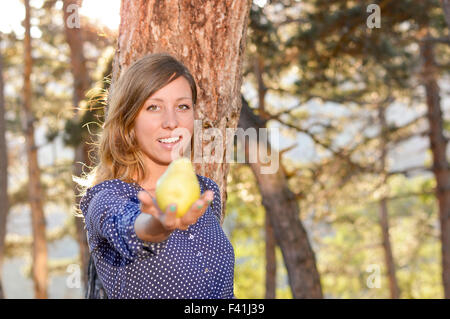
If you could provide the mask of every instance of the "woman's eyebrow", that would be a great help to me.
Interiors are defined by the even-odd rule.
[[[192,98],[190,97],[179,97],[181,98],[177,98],[176,101],[183,100],[183,99],[187,99],[192,100]],[[164,100],[159,98],[149,98],[149,100],[154,100],[162,102],[164,102]]]

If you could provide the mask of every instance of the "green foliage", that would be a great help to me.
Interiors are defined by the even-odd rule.
[[[388,121],[386,130],[381,130],[378,115],[380,105],[388,109],[393,100],[416,108],[425,100],[417,88],[418,68],[420,57],[418,42],[421,38],[420,30],[429,26],[431,37],[446,37],[447,32],[439,1],[386,1],[306,0],[299,2],[281,1],[271,2],[263,8],[253,5],[250,19],[246,71],[246,82],[258,87],[252,74],[255,58],[262,59],[264,67],[262,76],[266,91],[266,111],[275,114],[288,109],[289,98],[299,104],[289,112],[272,118],[295,137],[296,132],[310,137],[319,156],[310,162],[283,159],[283,163],[290,176],[289,185],[295,193],[302,194],[299,204],[302,219],[313,242],[325,296],[336,298],[390,298],[379,219],[379,199],[387,193],[391,198],[388,205],[391,230],[391,240],[402,297],[441,297],[440,269],[436,201],[433,193],[434,179],[429,177],[410,179],[394,174],[388,178],[388,185],[383,184],[383,177],[390,169],[389,165],[382,166],[380,156],[383,139],[389,150],[419,133],[416,121],[403,126]],[[380,4],[382,28],[370,29],[366,26],[367,6],[372,3]],[[370,265],[379,265],[382,278],[381,288],[369,288],[367,284],[370,274],[367,270]],[[436,43],[437,62],[444,66],[449,64],[449,46]],[[340,107],[327,108],[326,102],[338,103]],[[449,68],[442,67],[438,71],[444,74]],[[308,126],[313,121],[321,125]],[[279,48],[275,54],[272,48]]]
[[[334,298],[390,298],[389,286],[381,240],[381,231],[378,218],[379,210],[379,203],[368,199],[362,199],[360,204],[344,204],[336,207],[336,218],[330,226],[331,232],[319,240],[319,247],[316,252],[324,291],[327,297]],[[388,204],[391,241],[395,263],[397,268],[397,275],[402,298],[442,298],[443,294],[441,282],[439,231],[437,220],[437,209],[435,200],[424,200],[420,197],[414,196],[393,198]],[[430,179],[418,178],[410,180],[398,177],[389,184],[392,190],[391,196],[407,193],[422,188],[427,185]],[[368,267],[375,264],[380,269],[381,279],[381,288],[369,288],[367,281],[372,273]],[[354,184],[353,193],[357,189]]]
[[[227,190],[228,194],[226,206],[227,211],[223,227],[228,234],[235,251],[235,294],[237,298],[264,298],[265,294],[265,210],[261,203],[261,197],[255,179],[249,167],[238,164],[232,164],[230,167]],[[289,285],[286,284],[287,280],[287,274],[280,250],[277,249],[276,257],[277,261],[277,279],[276,298],[292,298]]]

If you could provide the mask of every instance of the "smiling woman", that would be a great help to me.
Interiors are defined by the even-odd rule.
[[[176,155],[166,151],[168,146],[158,139],[180,136],[184,137],[181,152],[187,147],[193,132],[194,115],[193,110],[197,97],[197,89],[194,79],[185,66],[168,54],[149,54],[140,59],[127,69],[115,86],[111,96],[107,114],[97,152],[100,157],[98,166],[93,170],[93,185],[108,179],[118,178],[127,182],[136,182],[142,185],[152,187]]]
[[[175,156],[183,154],[176,154],[172,151],[177,147],[178,150],[183,150],[188,146],[194,130],[194,106],[192,94],[194,86],[183,75],[172,81],[171,82],[151,95],[144,103],[136,118],[134,129],[137,141],[141,150],[145,153],[145,165],[151,172],[158,172],[152,176],[160,176],[160,172],[165,170],[168,164],[173,160]],[[156,180],[150,176],[146,183],[152,185],[156,185]]]
[[[219,187],[214,181],[204,176],[192,174],[200,186],[200,198],[191,205],[177,207],[186,214],[178,214],[176,205],[168,202],[166,210],[162,212],[154,198],[157,182],[175,159],[179,158],[192,141],[194,126],[194,109],[197,98],[197,89],[193,76],[183,64],[169,54],[160,53],[145,55],[125,70],[113,88],[109,101],[109,106],[97,150],[98,163],[87,176],[89,182],[80,202],[80,209],[85,220],[89,246],[100,279],[109,298],[233,298],[234,264],[234,251],[220,224],[222,206]],[[186,185],[186,177],[178,171],[171,180],[169,188],[164,188],[168,194],[175,186],[186,192],[192,191],[179,185]],[[158,188],[159,195],[163,192]]]

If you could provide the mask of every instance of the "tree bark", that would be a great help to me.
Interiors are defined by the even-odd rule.
[[[5,246],[7,215],[9,210],[8,189],[8,176],[7,172],[8,166],[8,162],[6,136],[5,109],[4,89],[3,72],[3,59],[1,51],[0,54],[0,300],[5,298],[2,282],[2,269],[4,257]],[[0,44],[2,35],[0,31]]]
[[[396,275],[395,265],[390,238],[389,229],[389,222],[387,200],[389,195],[387,190],[378,204],[380,204],[380,225],[382,232],[382,242],[385,258],[385,262],[387,270],[389,283],[390,293],[392,299],[396,299],[400,298],[400,293]],[[388,140],[386,134],[388,127],[385,115],[385,105],[380,105],[378,109],[378,115],[380,123],[380,127],[382,131],[381,136],[381,155],[380,159],[381,163],[381,171],[386,172],[387,144]],[[388,176],[384,172],[384,177],[383,186],[388,190],[387,180]]]
[[[37,150],[34,137],[34,124],[35,120],[32,108],[32,96],[31,79],[32,65],[30,25],[30,7],[29,0],[24,1],[26,13],[24,23],[25,28],[24,47],[24,77],[23,100],[23,127],[25,134],[26,151],[28,162],[28,176],[29,180],[28,187],[29,200],[31,209],[33,240],[33,254],[32,275],[34,283],[34,289],[35,297],[40,299],[47,298],[47,283],[48,279],[47,256],[47,251],[45,231],[46,225],[42,199],[42,189],[40,183],[40,171],[38,163]]]
[[[266,256],[265,293],[265,299],[275,299],[276,297],[276,242],[273,231],[273,228],[270,222],[269,212],[265,211],[265,248]],[[263,79],[264,67],[264,58],[258,54],[254,59],[254,73],[257,81],[258,95],[258,112],[260,117],[265,118],[266,114],[265,109],[265,98],[267,90]]]
[[[81,6],[82,0],[63,0],[64,26],[66,36],[66,40],[70,48],[71,66],[71,70],[74,82],[73,101],[74,111],[73,120],[80,121],[84,113],[79,111],[79,104],[85,97],[86,93],[90,87],[91,81],[86,65],[86,61],[83,50],[83,46],[84,42],[81,29],[70,27],[68,21],[69,17],[72,13],[69,6],[74,5]],[[87,285],[87,277],[89,258],[90,253],[83,221],[80,217],[73,217],[76,226],[77,234],[76,238],[79,245],[82,274],[82,281],[85,289]],[[87,141],[83,140],[83,134],[80,134],[81,138],[78,145],[76,145],[72,172],[74,176],[81,176],[83,164],[89,166],[93,164],[89,156],[90,147]],[[76,183],[73,183],[73,191],[75,195],[75,203],[78,207],[81,198]]]
[[[395,271],[395,266],[390,239],[389,230],[388,214],[387,199],[383,198],[380,202],[380,224],[382,232],[382,242],[385,258],[385,262],[387,269],[389,284],[390,294],[392,299],[396,299],[400,298],[400,294]]]
[[[433,171],[436,181],[436,196],[438,201],[441,232],[442,273],[445,298],[450,298],[450,170],[446,156],[447,142],[444,133],[441,105],[440,104],[440,89],[437,82],[438,72],[433,51],[433,44],[429,41],[420,41],[420,50],[422,61],[422,67],[421,80],[425,89],[427,107],[428,111],[427,115],[429,124],[429,137],[433,161]],[[423,36],[428,37],[427,31]]]
[[[391,244],[389,233],[389,219],[388,214],[387,199],[383,198],[380,202],[380,221],[381,231],[383,242],[384,258],[388,275],[389,283],[389,289],[392,299],[396,299],[400,298],[400,291],[398,287],[397,278],[395,274],[395,265]]]
[[[265,293],[265,299],[276,299],[276,273],[277,269],[276,258],[276,240],[274,235],[273,228],[270,222],[270,217],[268,212],[266,210],[265,219],[265,232],[266,236],[265,240],[266,244],[265,248],[266,256],[266,262]]]
[[[316,267],[316,262],[314,253],[312,249],[306,232],[299,217],[299,208],[295,196],[288,187],[286,177],[281,169],[272,174],[263,174],[261,168],[263,166],[258,155],[258,160],[254,163],[250,162],[249,164],[257,180],[262,197],[263,205],[269,216],[270,222],[273,228],[276,240],[281,249],[287,269],[291,289],[294,298],[323,298],[319,274]],[[242,98],[242,108],[239,123],[239,127],[245,130],[255,127],[257,131],[265,126],[265,121],[261,119],[252,112],[246,101]],[[245,149],[247,158],[249,154],[248,144],[246,142]],[[274,152],[269,143],[269,149],[268,153]],[[250,139],[249,143],[257,142]]]
[[[203,129],[214,128],[219,130],[225,138],[227,128],[237,128],[241,105],[240,94],[242,80],[241,71],[246,39],[246,33],[249,9],[251,4],[250,0],[232,1],[219,0],[207,1],[194,0],[190,1],[184,0],[159,1],[155,0],[122,0],[121,17],[116,55],[114,61],[112,85],[113,90],[115,81],[120,75],[121,71],[137,59],[148,53],[167,52],[175,56],[187,66],[193,75],[198,85],[198,102],[195,108],[195,118],[202,121]],[[212,178],[218,185],[221,190],[222,206],[222,222],[227,197],[226,192],[226,178],[229,168],[224,151],[219,163],[215,161],[211,162],[194,163],[195,168],[199,174]],[[215,142],[202,139],[203,158],[213,154]]]

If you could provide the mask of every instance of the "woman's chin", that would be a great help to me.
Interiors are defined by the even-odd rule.
[[[169,151],[168,154],[157,154],[159,155],[158,157],[153,159],[154,162],[160,165],[168,165],[173,161],[176,159],[181,157],[180,155],[172,154]]]

